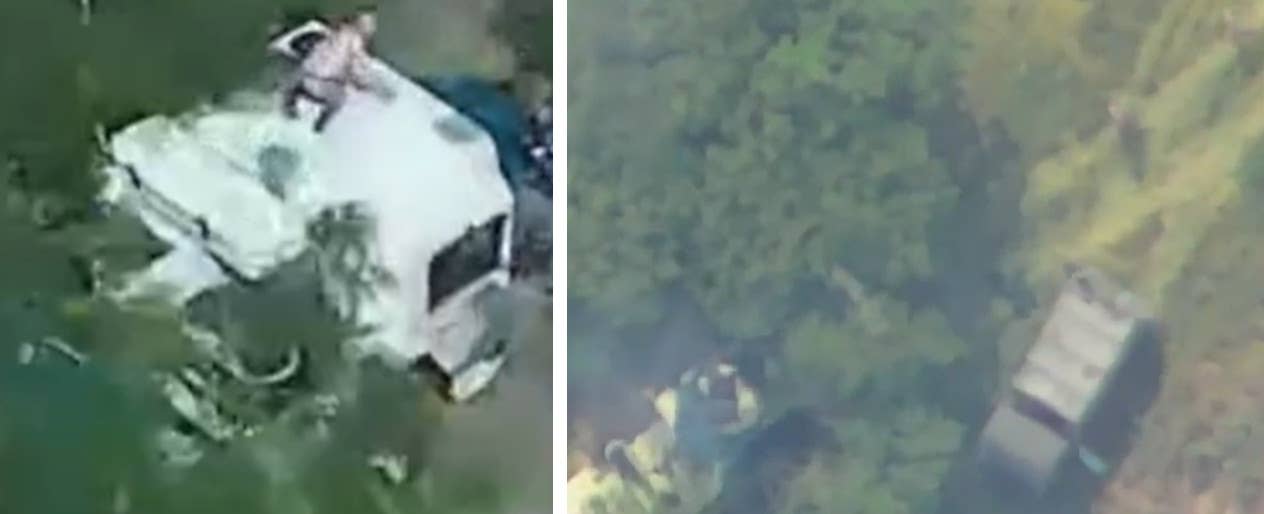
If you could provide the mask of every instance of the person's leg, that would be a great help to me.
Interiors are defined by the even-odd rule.
[[[314,128],[316,132],[322,132],[332,118],[340,110],[346,99],[346,91],[344,87],[331,87],[328,96],[324,100],[324,106],[315,123]]]
[[[282,106],[283,114],[288,118],[292,119],[298,117],[297,106],[298,98],[300,94],[297,86],[292,86],[285,89],[283,93]]]
[[[297,106],[298,100],[301,96],[310,96],[305,93],[303,86],[303,81],[297,76],[287,79],[283,86],[282,108],[284,115],[292,119],[298,116]]]
[[[297,105],[298,99],[304,99],[326,107],[335,101],[342,102],[337,98],[344,88],[337,82],[318,79],[310,77],[298,76],[293,79],[293,84],[286,91],[284,99],[284,108],[288,116],[292,118],[298,117]]]

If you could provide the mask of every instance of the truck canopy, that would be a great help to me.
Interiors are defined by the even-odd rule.
[[[1084,446],[1082,430],[1099,405],[1122,363],[1153,320],[1148,310],[1131,294],[1096,269],[1071,266],[1068,276],[1038,337],[1027,353],[1011,384],[980,436],[978,457],[985,466],[1019,481],[1031,491],[1040,494],[1054,481],[1063,462],[1073,449],[1086,465],[1099,473],[1107,466]]]

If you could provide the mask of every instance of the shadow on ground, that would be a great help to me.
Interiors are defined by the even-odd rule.
[[[546,310],[514,356],[509,368],[498,378],[489,395],[469,405],[455,406],[445,415],[444,425],[434,445],[436,469],[480,474],[489,473],[500,486],[506,506],[505,514],[547,514],[551,509],[552,388],[552,365],[551,310]]]

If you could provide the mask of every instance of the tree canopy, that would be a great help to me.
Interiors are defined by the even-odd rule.
[[[989,169],[973,168],[987,156],[959,86],[972,46],[963,28],[970,18],[967,2],[889,2],[870,0],[764,2],[695,0],[687,2],[588,2],[571,9],[570,62],[570,139],[569,240],[570,299],[579,318],[572,317],[570,353],[574,365],[603,369],[614,345],[695,344],[663,333],[664,344],[643,339],[657,327],[679,292],[702,308],[702,323],[716,328],[723,352],[740,353],[752,346],[778,371],[760,392],[792,405],[810,404],[836,428],[840,452],[818,451],[780,504],[782,512],[847,512],[920,513],[932,510],[940,481],[961,441],[963,425],[935,406],[932,378],[981,348],[968,346],[933,300],[921,293],[944,267],[932,249],[956,215],[963,188]],[[571,378],[598,382],[605,373],[577,371]],[[839,269],[848,284],[838,288]],[[733,469],[734,476],[757,472]]]
[[[792,316],[786,305],[799,280],[825,277],[835,264],[843,263],[867,281],[893,287],[927,276],[930,266],[926,242],[930,221],[947,212],[956,194],[949,172],[932,154],[926,123],[952,98],[955,61],[960,46],[952,29],[956,13],[951,3],[794,2],[771,11],[758,2],[698,2],[643,6],[598,5],[576,12],[577,39],[594,42],[574,54],[571,118],[586,130],[576,133],[572,193],[567,202],[578,223],[572,229],[574,289],[574,297],[616,311],[673,279],[685,283],[725,330],[740,337],[767,334]]]

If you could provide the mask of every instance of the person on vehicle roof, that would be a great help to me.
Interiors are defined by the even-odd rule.
[[[375,91],[382,96],[389,97],[390,91],[382,89],[373,79],[370,66],[370,58],[366,49],[368,40],[375,34],[377,26],[376,17],[372,12],[365,11],[338,21],[328,36],[315,45],[309,54],[305,56],[284,92],[283,108],[287,116],[296,118],[298,98],[304,97],[322,104],[322,110],[315,123],[316,132],[320,132],[345,103],[349,87],[367,91]]]

